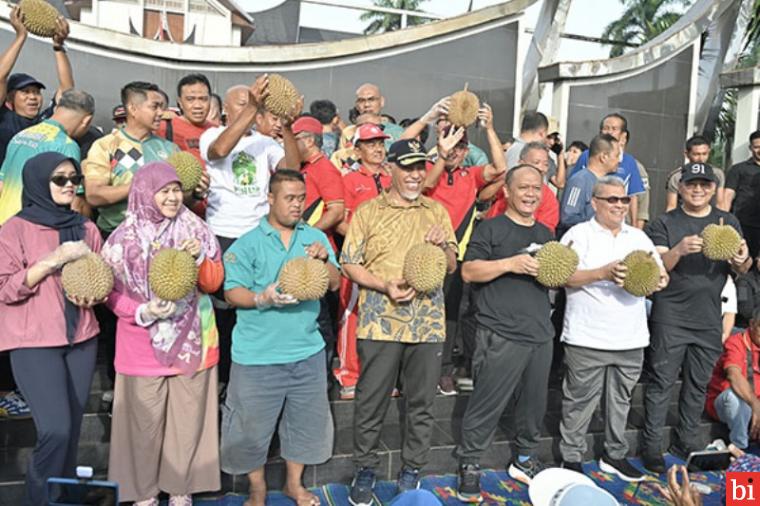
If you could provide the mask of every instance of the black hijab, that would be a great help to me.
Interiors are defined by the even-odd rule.
[[[52,198],[50,190],[50,177],[54,170],[62,163],[68,161],[73,164],[78,174],[81,170],[78,161],[56,152],[44,152],[29,159],[24,165],[22,175],[23,182],[22,199],[22,209],[16,216],[27,221],[54,229],[59,230],[59,245],[65,242],[83,240],[85,236],[85,225],[86,219],[81,215],[71,210],[70,206],[56,204]],[[66,330],[67,342],[73,343],[79,320],[79,308],[67,299],[64,295]]]

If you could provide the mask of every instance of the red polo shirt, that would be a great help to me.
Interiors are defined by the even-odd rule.
[[[556,197],[550,188],[546,184],[542,184],[542,194],[540,203],[534,214],[534,218],[548,228],[554,233],[559,222],[559,203]],[[487,218],[492,218],[498,216],[506,211],[507,201],[504,195],[503,191],[499,191],[487,214]]]
[[[465,168],[459,167],[450,172],[444,170],[441,174],[435,187],[427,191],[429,197],[441,203],[447,210],[451,220],[453,229],[460,241],[462,232],[461,228],[469,226],[470,222],[467,218],[472,216],[478,192],[486,183],[483,175],[485,166],[474,166]],[[427,166],[428,171],[432,170],[433,164],[428,161]]]
[[[341,174],[329,160],[320,152],[310,158],[302,164],[301,170],[306,182],[306,198],[303,218],[308,224],[313,226],[321,217],[327,204],[334,202],[344,202],[344,188]],[[333,230],[324,231],[335,248],[333,237]]]
[[[384,171],[374,174],[362,165],[358,170],[349,172],[343,176],[344,198],[345,208],[348,214],[346,218],[349,222],[358,205],[379,195],[381,190],[387,190],[391,184],[391,176]]]
[[[741,371],[743,376],[747,379],[747,352],[751,346],[752,354],[753,378],[755,395],[760,397],[760,367],[757,363],[760,359],[760,349],[751,341],[748,329],[732,335],[724,342],[724,350],[713,371],[712,377],[708,385],[705,409],[712,418],[719,420],[714,405],[715,400],[722,392],[731,387],[727,378],[726,369],[730,366],[737,366]]]

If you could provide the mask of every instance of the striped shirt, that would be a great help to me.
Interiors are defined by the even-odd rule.
[[[560,235],[576,224],[588,221],[595,215],[591,202],[593,193],[593,187],[598,178],[586,168],[571,177],[565,187],[560,208],[560,225],[558,229],[558,235]]]

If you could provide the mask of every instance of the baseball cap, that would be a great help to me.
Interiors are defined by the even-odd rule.
[[[126,110],[124,106],[120,104],[116,106],[115,106],[112,111],[112,119],[114,120],[125,119],[127,116]]]
[[[7,90],[10,91],[18,90],[30,85],[34,85],[38,86],[42,89],[45,89],[45,85],[33,77],[27,74],[23,73],[14,73],[8,78],[7,85]]]
[[[316,118],[308,116],[302,116],[295,121],[292,125],[292,130],[293,134],[305,132],[317,135],[321,135],[323,132],[323,128],[321,123]]]
[[[463,136],[457,144],[459,146],[463,145],[467,145],[469,144],[466,127],[464,130]],[[445,127],[444,128],[442,133],[444,136],[449,135],[449,134],[453,128],[454,129],[461,128],[454,125],[449,125]]]
[[[386,134],[380,126],[370,123],[366,123],[359,126],[356,130],[353,141],[354,145],[358,141],[364,141],[376,139],[386,139],[390,137]]]
[[[600,488],[586,475],[568,469],[556,468],[551,468],[540,472],[532,479],[529,488],[529,496],[533,506],[619,506],[619,502],[608,492]]]
[[[699,163],[685,163],[681,169],[681,181],[685,183],[686,182],[699,179],[717,182],[717,178],[714,173],[713,169],[709,164]]]
[[[407,167],[418,163],[427,161],[427,156],[420,142],[415,139],[405,139],[394,142],[390,147],[387,154],[387,160],[402,167]]]

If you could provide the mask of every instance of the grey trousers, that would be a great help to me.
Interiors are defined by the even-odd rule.
[[[483,327],[479,327],[476,336],[476,345],[473,361],[474,390],[471,395],[463,418],[461,443],[455,452],[462,464],[477,464],[481,456],[490,445],[499,421],[512,396],[516,396],[515,408],[516,446],[519,455],[533,456],[538,446],[546,407],[549,371],[551,366],[553,345],[552,341],[540,344],[528,344],[506,339]]]
[[[426,465],[434,426],[433,406],[440,374],[443,343],[407,344],[403,343],[360,340],[356,343],[361,366],[361,371],[356,387],[354,406],[354,460],[357,466],[377,469],[381,463],[377,454],[383,422],[389,406],[392,392],[400,371],[402,384],[405,416],[401,431],[402,440],[401,459],[403,465],[418,469]]]
[[[587,449],[586,434],[595,409],[604,394],[605,441],[604,446],[606,454],[612,459],[621,459],[627,457],[628,445],[624,435],[630,406],[632,391],[640,376],[643,362],[643,348],[620,351],[608,351],[565,345],[564,350],[565,356],[566,372],[563,383],[562,419],[560,425],[561,442],[559,446],[563,461],[581,463]]]
[[[713,369],[722,352],[720,331],[687,329],[652,321],[651,328],[651,342],[648,359],[651,381],[647,386],[645,398],[645,423],[643,433],[644,451],[653,454],[659,454],[662,450],[661,445],[672,389],[678,379],[679,369],[683,369],[683,382],[681,387],[678,405],[678,424],[676,428],[676,440],[684,450],[693,450],[702,445],[695,438],[704,408],[707,386],[712,374]]]

